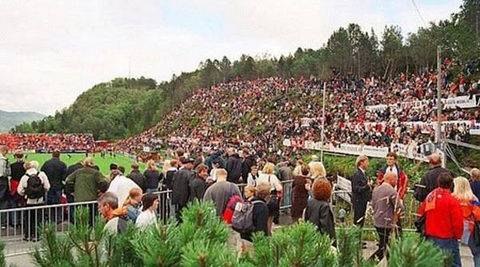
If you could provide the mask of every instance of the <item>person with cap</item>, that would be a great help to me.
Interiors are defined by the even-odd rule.
[[[7,158],[8,150],[8,146],[1,145],[0,148],[0,209],[7,209],[8,207],[10,196],[9,179],[11,172],[10,166]],[[7,220],[6,216],[1,217],[1,228],[6,228]]]
[[[446,173],[453,177],[452,173],[447,169],[443,168],[441,165],[442,163],[440,155],[437,153],[433,153],[427,157],[430,165],[430,169],[422,178],[419,184],[415,184],[415,189],[414,196],[419,202],[423,202],[427,196],[431,192],[438,187],[438,178],[442,173]],[[453,187],[452,190],[453,192]]]
[[[181,212],[183,208],[187,205],[190,199],[190,182],[195,179],[195,173],[191,170],[193,170],[195,160],[191,158],[181,157],[180,162],[182,163],[182,167],[178,171],[174,173],[172,184],[172,202],[176,207],[176,217],[179,222],[181,222]]]
[[[127,177],[131,179],[133,181],[141,188],[143,192],[146,192],[146,178],[139,170],[139,166],[137,162],[134,162],[131,166],[132,169],[130,173]]]

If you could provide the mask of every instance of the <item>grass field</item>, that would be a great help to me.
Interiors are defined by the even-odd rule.
[[[126,170],[126,174],[129,174],[131,170],[131,165],[134,161],[134,160],[126,156],[118,154],[114,156],[107,155],[103,158],[98,154],[88,155],[93,158],[95,164],[99,167],[101,172],[105,175],[109,175],[109,167],[111,163],[116,163],[117,165],[125,167]],[[67,166],[69,166],[81,161],[85,158],[85,154],[79,153],[74,153],[72,154],[62,154],[60,158]],[[39,162],[39,166],[42,166],[44,162],[45,162],[51,158],[51,154],[42,154],[35,153],[31,154],[26,154],[25,161],[35,160]],[[9,154],[9,158],[10,164],[14,162],[13,156]],[[143,172],[145,165],[140,162],[140,168]]]

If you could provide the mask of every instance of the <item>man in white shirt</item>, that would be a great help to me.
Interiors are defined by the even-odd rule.
[[[115,176],[111,182],[107,192],[111,192],[114,193],[118,200],[118,206],[122,208],[124,201],[128,198],[130,190],[136,188],[140,189],[140,187],[132,180],[124,176],[123,171],[124,173],[124,168],[120,166],[118,169],[113,171]]]

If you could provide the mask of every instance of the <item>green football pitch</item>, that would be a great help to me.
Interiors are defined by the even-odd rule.
[[[115,156],[109,155],[105,155],[105,157],[101,157],[100,154],[89,154],[89,156],[93,158],[94,163],[99,167],[101,172],[105,175],[110,174],[109,167],[112,162],[119,166],[123,166],[126,170],[126,174],[129,174],[131,169],[131,165],[135,160],[125,155],[116,154]],[[87,156],[82,153],[73,153],[71,154],[61,154],[60,159],[68,166],[72,165],[83,160]],[[34,153],[32,154],[26,154],[24,160],[29,161],[34,160],[39,162],[40,168],[43,164],[45,162],[51,158],[51,154],[44,154]],[[9,162],[12,163],[14,162],[13,155],[9,155]],[[140,169],[143,171],[146,165],[140,162]]]

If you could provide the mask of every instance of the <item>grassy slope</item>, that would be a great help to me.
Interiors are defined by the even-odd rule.
[[[130,173],[131,167],[130,167],[134,160],[128,157],[121,155],[117,155],[114,157],[108,155],[104,158],[100,157],[100,154],[95,154],[93,157],[95,164],[99,166],[101,172],[105,175],[109,175],[109,165],[112,163],[116,163],[117,165],[125,167],[127,174]],[[69,166],[81,161],[85,158],[85,154],[61,154],[61,160],[68,166]],[[42,166],[44,162],[51,158],[51,154],[26,154],[26,160],[35,160],[39,162],[40,166]],[[144,164],[140,164],[142,171],[145,167]],[[10,154],[10,162],[14,162],[12,157]]]

